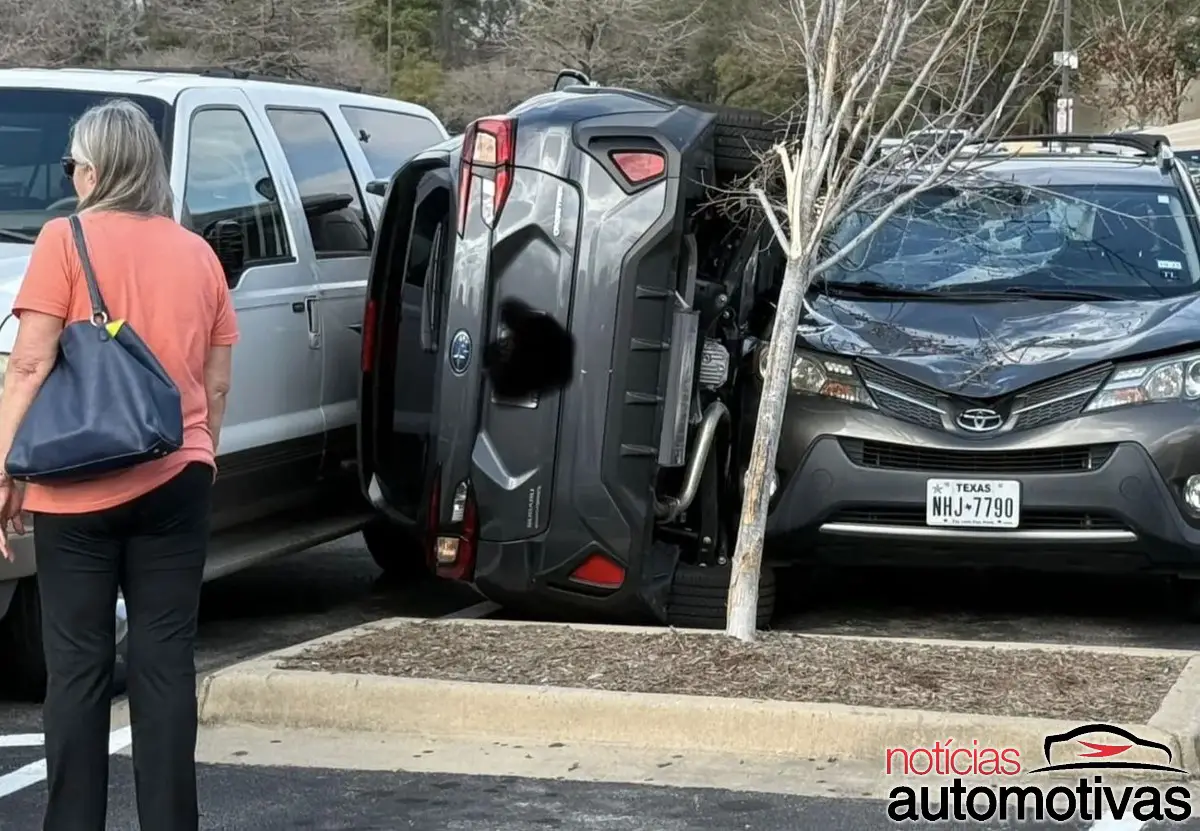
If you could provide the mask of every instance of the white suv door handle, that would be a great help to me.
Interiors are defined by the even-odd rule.
[[[308,327],[308,337],[310,349],[320,349],[321,341],[320,321],[317,306],[318,297],[314,296],[307,296],[304,301]]]

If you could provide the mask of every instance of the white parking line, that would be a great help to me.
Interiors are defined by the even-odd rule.
[[[41,747],[44,743],[44,735],[39,733],[37,734],[28,734],[0,735],[0,748],[14,748]]]
[[[47,772],[44,758],[11,772],[0,776],[0,799],[42,782],[46,778]],[[500,605],[490,601],[484,601],[444,616],[445,618],[474,619],[482,618],[499,610]],[[41,747],[44,743],[44,736],[40,734],[19,734],[21,735],[0,736],[0,748],[31,747]],[[117,753],[131,745],[132,741],[131,730],[128,726],[112,732],[110,736],[109,751],[110,755]],[[1123,827],[1111,831],[1127,831]]]
[[[43,759],[25,766],[0,777],[0,798],[6,797],[14,793],[42,782],[47,776],[46,761]],[[109,749],[109,755],[117,753],[131,745],[132,741],[131,728],[127,726],[110,732]]]

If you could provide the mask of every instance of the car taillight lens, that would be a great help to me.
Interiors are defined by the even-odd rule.
[[[457,532],[448,534],[439,532],[435,545],[435,562],[438,575],[444,578],[461,581],[470,580],[473,575],[478,534],[478,518],[476,502],[467,482],[463,481],[456,487],[452,507],[452,522],[458,526]]]
[[[630,184],[642,184],[662,176],[665,171],[665,159],[662,154],[648,151],[620,151],[609,154],[612,161]]]
[[[461,237],[465,230],[474,178],[479,173],[483,197],[483,218],[488,227],[493,227],[501,212],[511,189],[514,175],[516,120],[509,116],[491,116],[477,120],[467,127],[463,138],[458,199],[458,232]]]
[[[363,321],[361,349],[361,372],[366,373],[372,371],[373,367],[377,312],[377,305],[374,299],[369,299],[366,304]]]

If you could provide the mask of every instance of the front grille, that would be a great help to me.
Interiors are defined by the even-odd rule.
[[[1036,387],[1016,399],[1013,408],[1019,410],[1032,407],[1019,415],[1014,429],[1027,429],[1064,420],[1078,415],[1094,393],[1104,383],[1111,371],[1111,366],[1105,365]]]
[[[901,375],[860,359],[856,364],[859,374],[882,412],[904,421],[933,429],[944,429],[943,412],[952,413],[958,409],[976,406],[995,406],[1003,413],[1010,410],[1006,403],[1011,400],[1011,409],[1020,412],[1013,426],[1013,430],[1024,430],[1056,423],[1078,416],[1097,389],[1104,383],[1112,369],[1111,365],[1103,365],[1030,387],[1011,398],[961,399],[910,380]]]
[[[1127,525],[1118,518],[1102,513],[1064,510],[1022,510],[1018,530],[1098,530],[1108,531],[1129,530]],[[826,521],[862,525],[926,527],[926,516],[924,507],[873,507],[848,508],[837,512]],[[998,529],[999,534],[1008,529]]]
[[[996,451],[946,450],[855,439],[840,439],[839,443],[851,462],[859,466],[877,469],[951,473],[999,474],[1042,473],[1076,473],[1096,470],[1106,462],[1114,450],[1114,445],[1105,445],[1043,449]]]

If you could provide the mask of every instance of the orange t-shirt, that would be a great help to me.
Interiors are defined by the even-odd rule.
[[[124,504],[169,481],[192,461],[215,465],[213,441],[208,425],[208,409],[204,373],[209,347],[234,344],[239,339],[235,315],[223,269],[207,241],[170,219],[111,212],[81,213],[80,218],[97,281],[111,320],[125,320],[148,346],[180,389],[183,414],[184,446],[165,457],[90,481],[49,485],[28,485],[23,508],[34,513],[76,514],[96,511]],[[60,217],[45,224],[33,248],[30,262],[12,308],[15,316],[28,309],[58,317],[69,323],[91,318],[90,298],[68,220]]]

